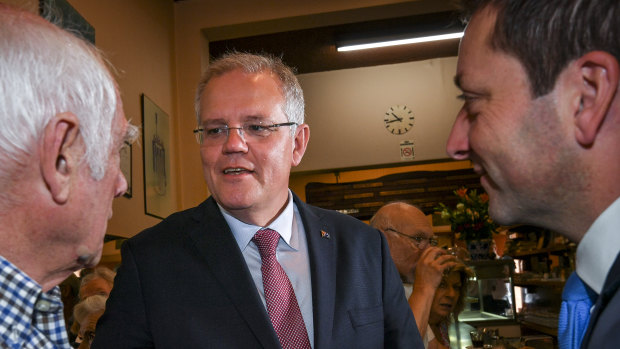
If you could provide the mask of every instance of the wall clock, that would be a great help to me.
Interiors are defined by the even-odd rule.
[[[412,111],[407,106],[401,105],[396,105],[389,108],[387,112],[385,113],[384,124],[387,131],[395,135],[400,135],[404,134],[410,130],[413,126],[414,118]]]

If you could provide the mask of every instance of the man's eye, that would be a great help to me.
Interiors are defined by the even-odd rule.
[[[477,96],[470,93],[463,93],[459,95],[458,94],[457,99],[461,100],[465,102],[470,102],[476,99],[477,97]]]
[[[264,125],[257,124],[253,124],[251,125],[247,125],[246,128],[251,132],[263,132],[268,131],[268,128],[263,126]]]
[[[206,130],[206,134],[210,136],[218,135],[223,133],[225,132],[225,128],[223,127],[216,127],[212,128],[207,128]]]
[[[258,124],[251,124],[253,125],[249,125],[245,126],[245,128],[249,134],[259,137],[265,137],[269,136],[271,132],[271,128]]]

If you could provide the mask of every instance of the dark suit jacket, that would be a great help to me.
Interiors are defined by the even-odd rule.
[[[620,254],[618,254],[615,261],[607,275],[602,291],[598,298],[582,343],[581,348],[616,348],[620,347],[620,292],[618,292],[620,285]]]
[[[93,348],[280,348],[278,340],[237,243],[213,198],[209,198],[198,207],[174,214],[160,223],[128,240],[122,245],[122,260],[105,313],[99,321]],[[314,348],[424,348],[412,314],[407,303],[399,276],[390,255],[386,240],[380,232],[352,217],[307,205],[294,196],[307,236],[311,276],[314,325]],[[322,236],[321,231],[328,232],[329,238]]]

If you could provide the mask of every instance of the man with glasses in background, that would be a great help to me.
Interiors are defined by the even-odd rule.
[[[106,310],[98,325],[94,348],[180,347],[188,348],[422,348],[422,343],[385,239],[381,233],[352,217],[306,205],[288,187],[290,168],[299,164],[308,145],[309,127],[304,121],[303,93],[293,72],[277,58],[239,53],[232,53],[211,63],[202,78],[196,96],[197,134],[204,174],[211,196],[197,207],[172,215],[159,224],[126,241],[122,248],[122,260]]]
[[[393,260],[401,277],[409,304],[416,320],[419,332],[424,339],[424,343],[430,342],[433,338],[433,333],[428,326],[428,320],[435,293],[441,282],[444,271],[456,265],[456,258],[437,246],[437,241],[433,234],[432,225],[422,211],[416,207],[403,202],[393,202],[382,206],[370,220],[370,225],[384,233],[387,240]]]

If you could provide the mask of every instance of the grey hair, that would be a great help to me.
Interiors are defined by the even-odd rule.
[[[247,53],[231,52],[210,63],[203,75],[198,85],[195,100],[195,108],[197,123],[200,124],[200,103],[205,87],[212,78],[218,77],[235,70],[240,70],[246,73],[255,74],[269,72],[277,77],[284,100],[283,111],[289,122],[294,122],[298,124],[304,124],[304,99],[303,92],[292,68],[284,64],[280,58],[268,55],[259,55]],[[293,134],[296,127],[291,127]]]
[[[599,50],[608,52],[620,62],[620,2],[615,0],[461,0],[464,20],[468,21],[474,14],[488,8],[498,14],[491,40],[492,47],[514,56],[522,63],[528,74],[532,95],[537,97],[547,94],[554,87],[558,76],[569,63],[589,52]]]
[[[55,115],[65,112],[72,112],[79,120],[79,131],[85,145],[84,159],[89,166],[93,178],[98,181],[104,176],[112,142],[112,124],[121,104],[116,84],[101,54],[96,48],[85,41],[33,14],[0,3],[0,113],[3,125],[0,129],[0,186],[0,192],[6,192],[12,183],[28,163],[49,120]]]
[[[81,287],[96,278],[100,278],[106,281],[109,285],[113,287],[116,274],[114,271],[106,267],[100,266],[101,267],[96,267],[93,271],[87,274],[81,279],[80,286]]]
[[[81,324],[86,318],[90,314],[101,311],[105,311],[106,302],[108,297],[101,295],[94,295],[84,299],[74,306],[73,314],[76,321]]]

